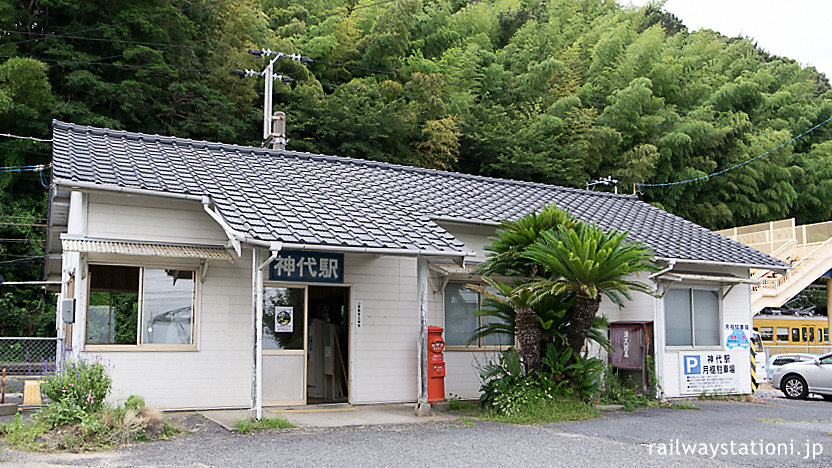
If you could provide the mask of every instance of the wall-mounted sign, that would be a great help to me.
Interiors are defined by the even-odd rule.
[[[726,337],[725,342],[728,349],[740,348],[749,349],[750,345],[749,337],[750,331],[750,327],[748,324],[730,323],[726,323],[724,326]]]
[[[680,394],[684,395],[717,394],[730,394],[741,393],[748,390],[750,376],[748,352],[744,350],[739,349],[732,351],[679,352],[680,373]]]
[[[293,307],[277,306],[279,307],[275,307],[275,319],[274,332],[293,332]]]
[[[344,255],[340,253],[301,251],[280,251],[277,257],[272,262],[269,268],[269,281],[302,282],[343,283],[344,273]]]

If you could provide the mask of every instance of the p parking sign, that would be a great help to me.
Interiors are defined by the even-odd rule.
[[[701,374],[701,356],[697,355],[683,355],[683,366],[685,375]]]
[[[740,393],[748,388],[748,384],[744,379],[747,374],[748,362],[747,351],[740,349],[732,350],[697,351],[679,352],[679,363],[680,395],[696,395],[704,393],[725,394],[731,394]]]

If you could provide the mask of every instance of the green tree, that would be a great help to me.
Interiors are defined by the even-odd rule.
[[[544,231],[538,240],[524,251],[523,257],[539,266],[537,277],[526,285],[536,298],[568,293],[575,294],[575,307],[567,334],[568,346],[576,353],[580,353],[597,314],[603,295],[619,307],[623,307],[625,299],[631,299],[630,291],[638,291],[651,294],[650,286],[633,280],[633,276],[640,272],[657,270],[649,261],[653,254],[644,244],[626,241],[627,232],[606,231],[593,224],[580,223],[572,229],[562,226],[553,231]]]

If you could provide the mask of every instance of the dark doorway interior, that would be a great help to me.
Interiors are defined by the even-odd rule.
[[[349,289],[344,287],[309,286],[308,291],[308,311],[307,390],[307,403],[317,403],[348,402],[349,362],[348,350],[349,338]]]

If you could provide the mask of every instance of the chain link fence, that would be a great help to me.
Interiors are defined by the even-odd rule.
[[[63,339],[57,338],[0,337],[0,368],[5,369],[6,375],[10,376],[31,377],[40,376],[53,371],[59,366],[62,358]]]

